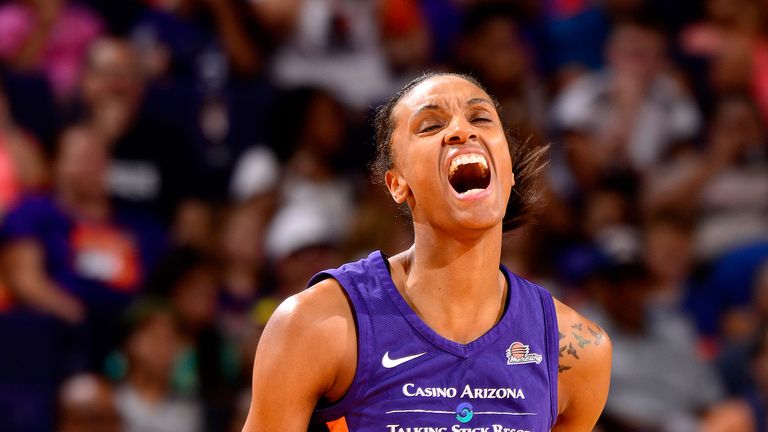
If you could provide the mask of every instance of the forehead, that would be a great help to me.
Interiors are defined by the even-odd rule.
[[[614,38],[614,43],[630,48],[637,44],[651,45],[660,47],[663,43],[663,37],[658,33],[652,29],[633,25],[626,25],[615,31]]]
[[[409,115],[414,111],[425,105],[432,105],[448,107],[453,105],[463,107],[466,102],[474,98],[480,98],[491,100],[488,94],[476,85],[460,77],[456,76],[447,75],[445,76],[438,76],[430,78],[419,84],[409,91],[397,105],[394,111],[394,116],[396,120],[402,115]]]

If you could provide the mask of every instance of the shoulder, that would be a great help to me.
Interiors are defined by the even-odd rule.
[[[306,290],[283,301],[269,320],[266,326],[256,354],[256,360],[269,358],[280,363],[284,366],[293,365],[299,369],[309,372],[312,378],[307,384],[314,384],[318,393],[314,396],[330,399],[343,395],[346,388],[340,389],[344,383],[350,384],[354,373],[356,353],[356,332],[352,310],[347,298],[338,282],[331,277],[317,283]],[[305,361],[308,358],[317,359],[312,364],[310,372]]]
[[[555,307],[558,320],[559,337],[558,398],[560,418],[558,424],[562,421],[572,427],[592,427],[598,418],[607,399],[612,359],[612,348],[610,339],[600,326],[575,311],[555,298]]]
[[[329,318],[341,314],[351,317],[351,311],[339,282],[333,278],[328,278],[320,281],[303,291],[284,300],[276,310],[269,322],[296,325],[301,325],[311,323],[319,319]]]
[[[601,327],[558,300],[554,300],[558,323],[561,352],[569,356],[561,358],[560,372],[564,372],[575,367],[583,369],[583,365],[567,361],[568,357],[574,360],[587,360],[591,363],[598,363],[611,362],[611,342],[609,337]],[[574,364],[568,366],[569,362]]]
[[[338,281],[332,278],[328,278],[317,283],[305,290],[284,300],[274,312],[267,325],[265,331],[278,332],[282,335],[293,340],[316,340],[317,337],[336,336],[336,331],[344,327],[348,320],[352,319],[351,309]]]

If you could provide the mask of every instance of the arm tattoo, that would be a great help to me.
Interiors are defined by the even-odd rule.
[[[590,327],[587,327],[589,332],[595,339],[595,345],[600,345],[602,341],[604,333],[603,333],[601,329],[594,330]]]
[[[589,344],[592,342],[591,341],[582,337],[573,331],[572,334],[575,338],[580,348],[584,348],[584,346]]]
[[[575,362],[580,359],[580,351],[591,345],[599,346],[604,340],[604,333],[602,329],[596,325],[592,326],[580,322],[570,326],[571,331],[567,334],[559,331],[560,348],[559,349],[559,364],[558,371],[562,373],[572,368]]]
[[[566,352],[571,355],[577,359],[580,359],[576,350],[573,346],[572,343],[569,342]]]

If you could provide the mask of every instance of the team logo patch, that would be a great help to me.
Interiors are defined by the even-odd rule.
[[[507,365],[524,364],[533,363],[540,364],[542,360],[542,356],[540,354],[532,353],[530,351],[529,345],[526,345],[520,342],[513,342],[506,351],[507,361]]]

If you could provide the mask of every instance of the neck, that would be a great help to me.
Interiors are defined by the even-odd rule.
[[[69,212],[76,217],[96,221],[102,221],[109,218],[110,208],[108,197],[103,196],[89,196],[81,194],[79,195],[70,191],[64,190],[60,190],[58,195],[60,204]]]
[[[422,224],[416,224],[414,246],[393,260],[400,261],[401,272],[395,275],[396,284],[408,303],[427,324],[440,334],[449,339],[464,343],[474,340],[489,330],[500,318],[506,298],[506,282],[499,270],[501,251],[501,224],[479,235],[462,239],[446,235]]]

